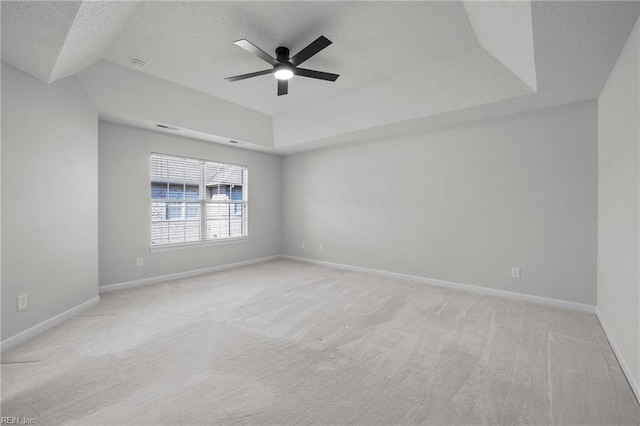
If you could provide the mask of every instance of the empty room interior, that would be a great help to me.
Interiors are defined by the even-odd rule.
[[[1,25],[1,419],[3,424],[67,425],[286,424],[609,424],[640,425],[640,1],[198,1],[84,1],[0,1]]]

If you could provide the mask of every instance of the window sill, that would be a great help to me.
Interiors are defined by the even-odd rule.
[[[247,235],[247,237],[227,238],[212,240],[192,242],[187,243],[167,244],[160,245],[156,246],[150,246],[150,252],[152,253],[180,250],[193,249],[229,244],[244,243],[248,242],[249,238]]]

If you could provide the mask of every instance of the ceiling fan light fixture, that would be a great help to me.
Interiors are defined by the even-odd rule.
[[[288,80],[292,78],[294,74],[293,71],[292,67],[287,64],[278,64],[275,68],[275,75],[276,79],[281,80]]]

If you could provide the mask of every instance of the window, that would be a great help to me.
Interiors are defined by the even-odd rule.
[[[243,166],[156,154],[151,154],[151,245],[156,246],[243,237],[247,236],[247,168]]]

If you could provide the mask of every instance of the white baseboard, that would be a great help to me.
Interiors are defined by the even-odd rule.
[[[405,274],[367,268],[324,261],[287,255],[283,255],[282,258],[336,268],[339,269],[373,274],[392,278],[405,280],[429,285],[493,296],[509,299],[575,310],[591,313],[596,313],[596,307],[592,305],[573,302],[519,293],[467,284],[453,282]]]
[[[640,387],[635,379],[632,374],[614,339],[610,332],[606,323],[602,317],[597,307],[595,312],[598,319],[606,337],[611,347],[632,390],[636,398],[636,400],[640,402]]]
[[[191,277],[219,271],[231,269],[255,264],[269,261],[281,258],[280,254],[266,257],[254,259],[216,266],[201,269],[182,272],[160,276],[131,281],[120,283],[104,285],[99,286],[99,293],[102,293],[119,290],[160,283],[173,280]]]
[[[96,297],[69,309],[21,332],[0,342],[0,351],[3,351],[37,335],[61,323],[87,309],[96,305],[100,302],[100,297],[96,295]]]

